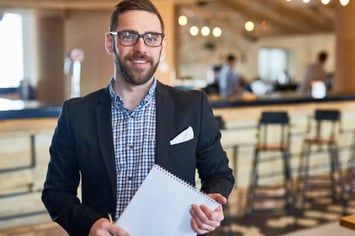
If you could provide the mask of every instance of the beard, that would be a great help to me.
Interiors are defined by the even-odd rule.
[[[148,57],[143,54],[138,52],[133,55],[128,55],[122,59],[119,58],[117,52],[115,52],[114,55],[114,61],[116,69],[116,71],[120,73],[123,79],[127,82],[133,85],[142,85],[148,82],[153,76],[156,71],[159,64],[159,62],[155,62],[151,57]],[[151,67],[148,71],[144,72],[142,71],[132,70],[128,64],[124,61],[129,59],[132,58],[148,60],[151,65]],[[159,54],[159,59],[160,57],[161,51]]]

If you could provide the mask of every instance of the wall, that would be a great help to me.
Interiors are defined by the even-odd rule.
[[[228,53],[234,53],[239,57],[239,61],[236,67],[236,71],[240,74],[245,76],[249,81],[258,77],[258,50],[263,47],[268,48],[282,48],[288,50],[293,53],[294,57],[293,66],[291,74],[297,81],[301,79],[304,69],[309,63],[313,63],[316,59],[317,53],[321,50],[327,50],[329,54],[329,58],[326,64],[325,68],[327,72],[334,72],[335,66],[335,37],[333,33],[323,34],[318,34],[305,36],[299,35],[293,36],[275,37],[265,38],[257,40],[245,37],[240,33],[229,30],[224,30],[222,37],[217,39],[210,37],[205,38],[201,36],[193,37],[189,35],[186,28],[180,27],[179,31],[181,39],[179,59],[180,63],[179,72],[179,77],[191,76],[196,79],[206,79],[206,74],[213,64],[223,64]],[[206,42],[212,42],[215,46],[215,50],[209,50],[204,47]]]
[[[67,12],[65,23],[65,53],[69,53],[74,49],[80,49],[84,51],[85,55],[84,59],[81,64],[81,94],[84,95],[99,88],[106,87],[113,74],[113,65],[112,58],[105,50],[104,34],[108,31],[111,11],[102,10],[98,11],[82,10],[76,10]],[[69,83],[71,75],[70,75],[65,78],[67,83],[66,97],[69,97]],[[63,61],[64,59],[64,53],[63,55]]]

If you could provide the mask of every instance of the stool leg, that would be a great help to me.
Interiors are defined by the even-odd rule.
[[[337,144],[335,142],[333,150],[335,161],[335,168],[338,176],[337,176],[338,178],[336,186],[339,186],[340,190],[339,196],[339,200],[341,204],[343,207],[343,213],[345,213],[346,202],[345,195],[345,184],[343,175],[342,170],[342,166],[339,157],[339,149]]]
[[[250,178],[250,183],[248,191],[248,206],[247,210],[248,224],[249,226],[252,225],[253,221],[254,205],[256,197],[256,189],[258,182],[258,170],[257,166],[259,161],[259,151],[257,150],[255,150],[254,157],[252,165],[251,177]]]
[[[296,218],[295,209],[295,196],[293,182],[292,175],[292,171],[290,161],[290,154],[288,150],[286,150],[284,151],[283,152],[284,166],[285,186],[286,203],[288,207],[289,213],[295,218]]]
[[[353,141],[352,143],[350,152],[350,156],[347,169],[347,176],[349,179],[348,181],[350,186],[349,187],[348,193],[348,197],[352,198],[354,186],[353,183],[355,179],[355,131],[354,133]]]
[[[301,200],[301,205],[300,209],[301,211],[301,215],[303,215],[305,207],[305,203],[307,199],[307,197],[306,193],[308,189],[308,181],[309,175],[310,163],[311,145],[309,144],[307,144],[306,148],[306,152],[304,153],[305,163],[303,169],[302,177],[302,181]]]
[[[337,176],[336,159],[336,153],[335,146],[332,144],[331,143],[328,147],[330,160],[330,174],[331,186],[333,202],[335,203],[337,198],[337,179],[336,174]]]
[[[347,192],[347,198],[351,198],[353,196],[354,186],[353,181],[354,183],[355,177],[355,139],[354,137],[354,141],[351,147],[351,154],[348,163],[346,176],[348,177],[347,182],[349,186],[349,188]]]
[[[302,192],[303,178],[305,162],[306,147],[307,147],[305,143],[302,144],[302,145],[300,157],[299,162],[298,172],[297,183],[297,195],[298,195]]]

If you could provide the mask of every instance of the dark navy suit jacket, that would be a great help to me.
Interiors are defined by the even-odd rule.
[[[42,200],[53,220],[60,224],[70,235],[87,236],[93,223],[101,217],[107,217],[108,212],[114,215],[116,207],[116,192],[117,186],[111,120],[111,100],[107,87],[83,97],[69,100],[64,103],[52,141],[50,149],[50,159],[47,175],[42,194]],[[215,119],[210,108],[207,98],[204,93],[197,91],[182,91],[162,84],[158,82],[156,92],[156,153],[155,162],[174,174],[193,185],[195,184],[195,172],[197,168],[202,186],[202,191],[209,193],[220,193],[227,197],[232,189],[234,182],[232,172],[228,165],[228,159],[220,144],[220,133]],[[190,126],[193,128],[194,136],[192,140],[171,146],[169,141]],[[81,177],[81,201],[76,195]],[[153,191],[159,191],[158,187]]]

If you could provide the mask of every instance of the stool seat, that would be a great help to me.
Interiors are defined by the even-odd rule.
[[[335,138],[326,138],[318,137],[316,138],[306,138],[305,137],[304,142],[311,144],[335,144],[336,142]]]

